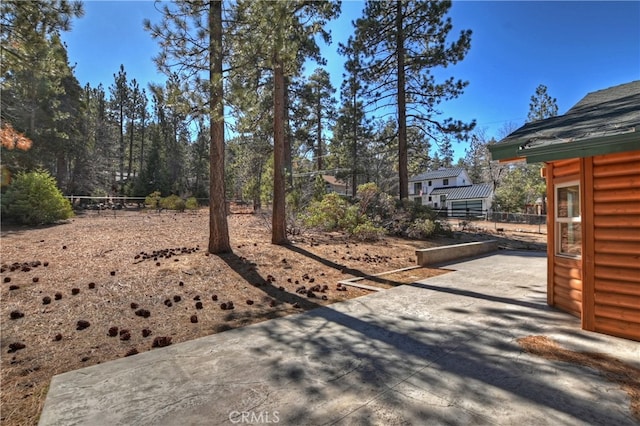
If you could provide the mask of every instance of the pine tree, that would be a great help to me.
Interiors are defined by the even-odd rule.
[[[81,3],[62,0],[45,1],[41,0],[28,1],[8,0],[0,3],[0,61],[2,65],[0,107],[0,130],[4,136],[7,129],[22,140],[29,141],[29,151],[6,152],[3,147],[2,163],[15,171],[32,169],[38,166],[44,166],[58,177],[60,186],[66,186],[68,178],[68,161],[78,142],[79,126],[78,115],[80,87],[68,62],[66,48],[60,39],[60,32],[70,30],[72,18],[83,14]]]
[[[130,95],[126,106],[128,122],[129,122],[128,129],[129,142],[128,153],[127,182],[131,181],[133,171],[134,149],[134,140],[136,124],[136,121],[141,108],[142,96],[139,86],[135,78],[131,80],[128,91]]]
[[[453,163],[453,157],[454,153],[451,141],[447,136],[441,142],[438,147],[438,152],[440,156],[442,163],[442,167],[448,168],[452,167]]]
[[[407,127],[413,126],[421,130],[427,138],[437,141],[448,135],[464,141],[467,137],[467,133],[473,129],[475,122],[467,124],[451,118],[441,119],[437,107],[441,102],[461,96],[468,83],[451,77],[440,83],[430,71],[434,67],[445,67],[463,60],[470,47],[471,30],[462,31],[458,39],[447,45],[447,38],[452,28],[451,19],[446,16],[451,5],[451,1],[367,1],[363,18],[356,21],[355,48],[363,53],[365,60],[363,77],[370,85],[368,93],[372,109],[395,107],[397,116],[399,193],[402,200],[408,197],[408,162]]]
[[[350,186],[352,198],[356,196],[357,187],[359,183],[357,176],[361,176],[365,167],[361,157],[366,147],[367,141],[371,139],[371,124],[367,118],[363,98],[366,88],[362,83],[362,72],[361,53],[355,44],[354,37],[350,37],[346,45],[339,45],[339,53],[346,56],[345,67],[345,72],[340,92],[341,104],[333,132],[333,137],[331,145],[331,158],[334,167],[340,169],[336,174],[337,178],[345,179],[350,177]]]
[[[312,143],[316,165],[316,170],[320,171],[324,170],[323,161],[325,154],[325,133],[332,123],[335,118],[335,109],[333,95],[335,91],[330,81],[329,74],[324,70],[319,68],[314,71],[305,87],[301,100],[307,103],[309,122],[309,135],[314,139]]]
[[[223,59],[223,12],[222,1],[210,0],[196,0],[188,2],[176,2],[173,9],[166,5],[162,8],[163,20],[160,25],[153,25],[147,20],[144,25],[151,33],[153,38],[158,39],[163,50],[156,61],[160,69],[167,73],[171,72],[172,66],[176,66],[182,73],[178,80],[185,82],[189,89],[185,92],[193,95],[190,100],[191,107],[189,113],[196,114],[203,114],[207,112],[210,126],[210,168],[209,191],[210,203],[209,244],[208,249],[210,253],[219,254],[231,251],[226,214],[224,166]]]
[[[247,64],[253,64],[264,70],[268,70],[273,80],[273,143],[274,147],[272,237],[272,244],[284,244],[288,242],[286,234],[285,176],[287,143],[286,130],[288,99],[287,87],[289,79],[298,73],[305,58],[320,59],[319,49],[314,38],[318,34],[329,42],[329,36],[323,28],[327,20],[336,16],[339,11],[339,5],[328,1],[303,2],[291,1],[240,0],[235,3],[232,61],[236,64],[232,67],[242,73]]]
[[[529,112],[526,121],[531,122],[544,119],[551,117],[556,116],[558,112],[557,100],[548,94],[546,86],[541,84],[536,89],[535,94],[531,96],[529,107]]]
[[[126,72],[122,63],[118,72],[114,77],[114,82],[110,87],[111,96],[110,101],[111,108],[114,116],[114,120],[118,123],[119,133],[118,158],[118,177],[114,180],[119,183],[119,191],[123,194],[124,188],[125,148],[126,150],[125,137],[126,108],[129,102],[129,90]]]
[[[408,160],[408,170],[410,177],[424,172],[429,169],[430,161],[431,159],[429,154],[431,147],[429,140],[420,129],[412,126],[407,128]]]
[[[540,120],[552,117],[558,114],[557,98],[553,98],[548,94],[546,85],[539,85],[536,89],[535,95],[530,98],[529,111],[527,118],[529,122]],[[542,199],[542,213],[546,215],[546,202],[545,198],[546,190],[546,182],[541,176],[539,170],[539,166],[534,164],[526,164],[524,174],[526,179],[525,186],[537,197]],[[533,202],[537,201],[534,198]]]

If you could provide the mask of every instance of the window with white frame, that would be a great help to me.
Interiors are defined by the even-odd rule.
[[[582,233],[581,226],[580,199],[579,182],[572,182],[556,185],[555,197],[556,201],[555,215],[556,229],[555,233],[556,253],[560,255],[575,257],[581,256],[582,243],[581,238]]]

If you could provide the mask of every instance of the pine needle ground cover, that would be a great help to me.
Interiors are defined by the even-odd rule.
[[[53,375],[186,341],[227,330],[368,294],[366,290],[336,285],[341,280],[415,266],[415,249],[475,240],[478,234],[459,234],[456,239],[431,241],[408,240],[388,237],[371,244],[349,240],[344,234],[306,231],[291,237],[292,246],[275,246],[270,243],[270,217],[260,214],[232,214],[228,216],[233,253],[222,256],[207,255],[208,211],[204,209],[193,212],[87,212],[58,225],[45,227],[3,227],[1,235],[0,283],[1,419],[3,425],[36,424]]]
[[[517,340],[519,344],[526,352],[549,360],[570,363],[595,370],[627,393],[630,399],[630,411],[636,419],[640,422],[640,369],[623,362],[618,359],[605,354],[589,352],[578,352],[564,348],[552,339],[546,336],[528,336]]]

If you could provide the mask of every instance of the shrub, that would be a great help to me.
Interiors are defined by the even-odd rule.
[[[304,220],[305,225],[312,227],[317,227],[327,231],[335,230],[339,228],[341,221],[344,221],[345,213],[348,207],[348,203],[336,193],[331,193],[325,195],[321,201],[312,202],[307,210]]]
[[[453,231],[450,224],[448,222],[444,221],[436,221],[435,223],[436,225],[435,234],[442,235],[449,237],[453,237]]]
[[[165,209],[172,210],[176,210],[182,212],[184,212],[186,205],[184,200],[178,196],[173,194],[160,200],[160,206]]]
[[[344,208],[342,216],[338,220],[338,228],[339,228],[351,234],[355,228],[360,224],[368,221],[367,215],[360,213],[359,209],[357,205],[351,205]]]
[[[417,219],[408,226],[407,231],[407,236],[411,238],[427,238],[435,234],[436,228],[436,223],[430,219]]]
[[[20,172],[12,182],[2,198],[2,215],[7,219],[22,224],[31,225],[50,224],[73,216],[72,206],[57,187],[55,179],[46,171],[38,170],[31,172]]]
[[[160,208],[161,194],[159,191],[154,191],[154,192],[148,195],[145,199],[145,205],[149,206],[149,207],[154,209],[158,209]]]
[[[370,208],[378,197],[380,193],[378,186],[374,183],[370,182],[363,184],[359,185],[357,189],[356,196],[359,200],[360,210],[362,213],[369,212]]]
[[[198,209],[199,205],[197,200],[194,196],[190,197],[185,201],[185,208],[189,210],[194,210]]]
[[[376,226],[368,220],[366,222],[359,224],[352,230],[351,235],[355,238],[364,241],[375,241],[381,238],[385,233],[384,229]]]

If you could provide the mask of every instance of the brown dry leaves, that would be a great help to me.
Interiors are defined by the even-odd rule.
[[[640,421],[640,369],[636,368],[606,354],[586,352],[578,352],[566,349],[560,346],[553,340],[545,336],[528,336],[523,338],[517,339],[517,341],[526,352],[542,357],[549,360],[555,360],[575,364],[595,369],[605,376],[608,380],[619,385],[629,396],[631,400],[631,404],[630,408],[633,415]]]

